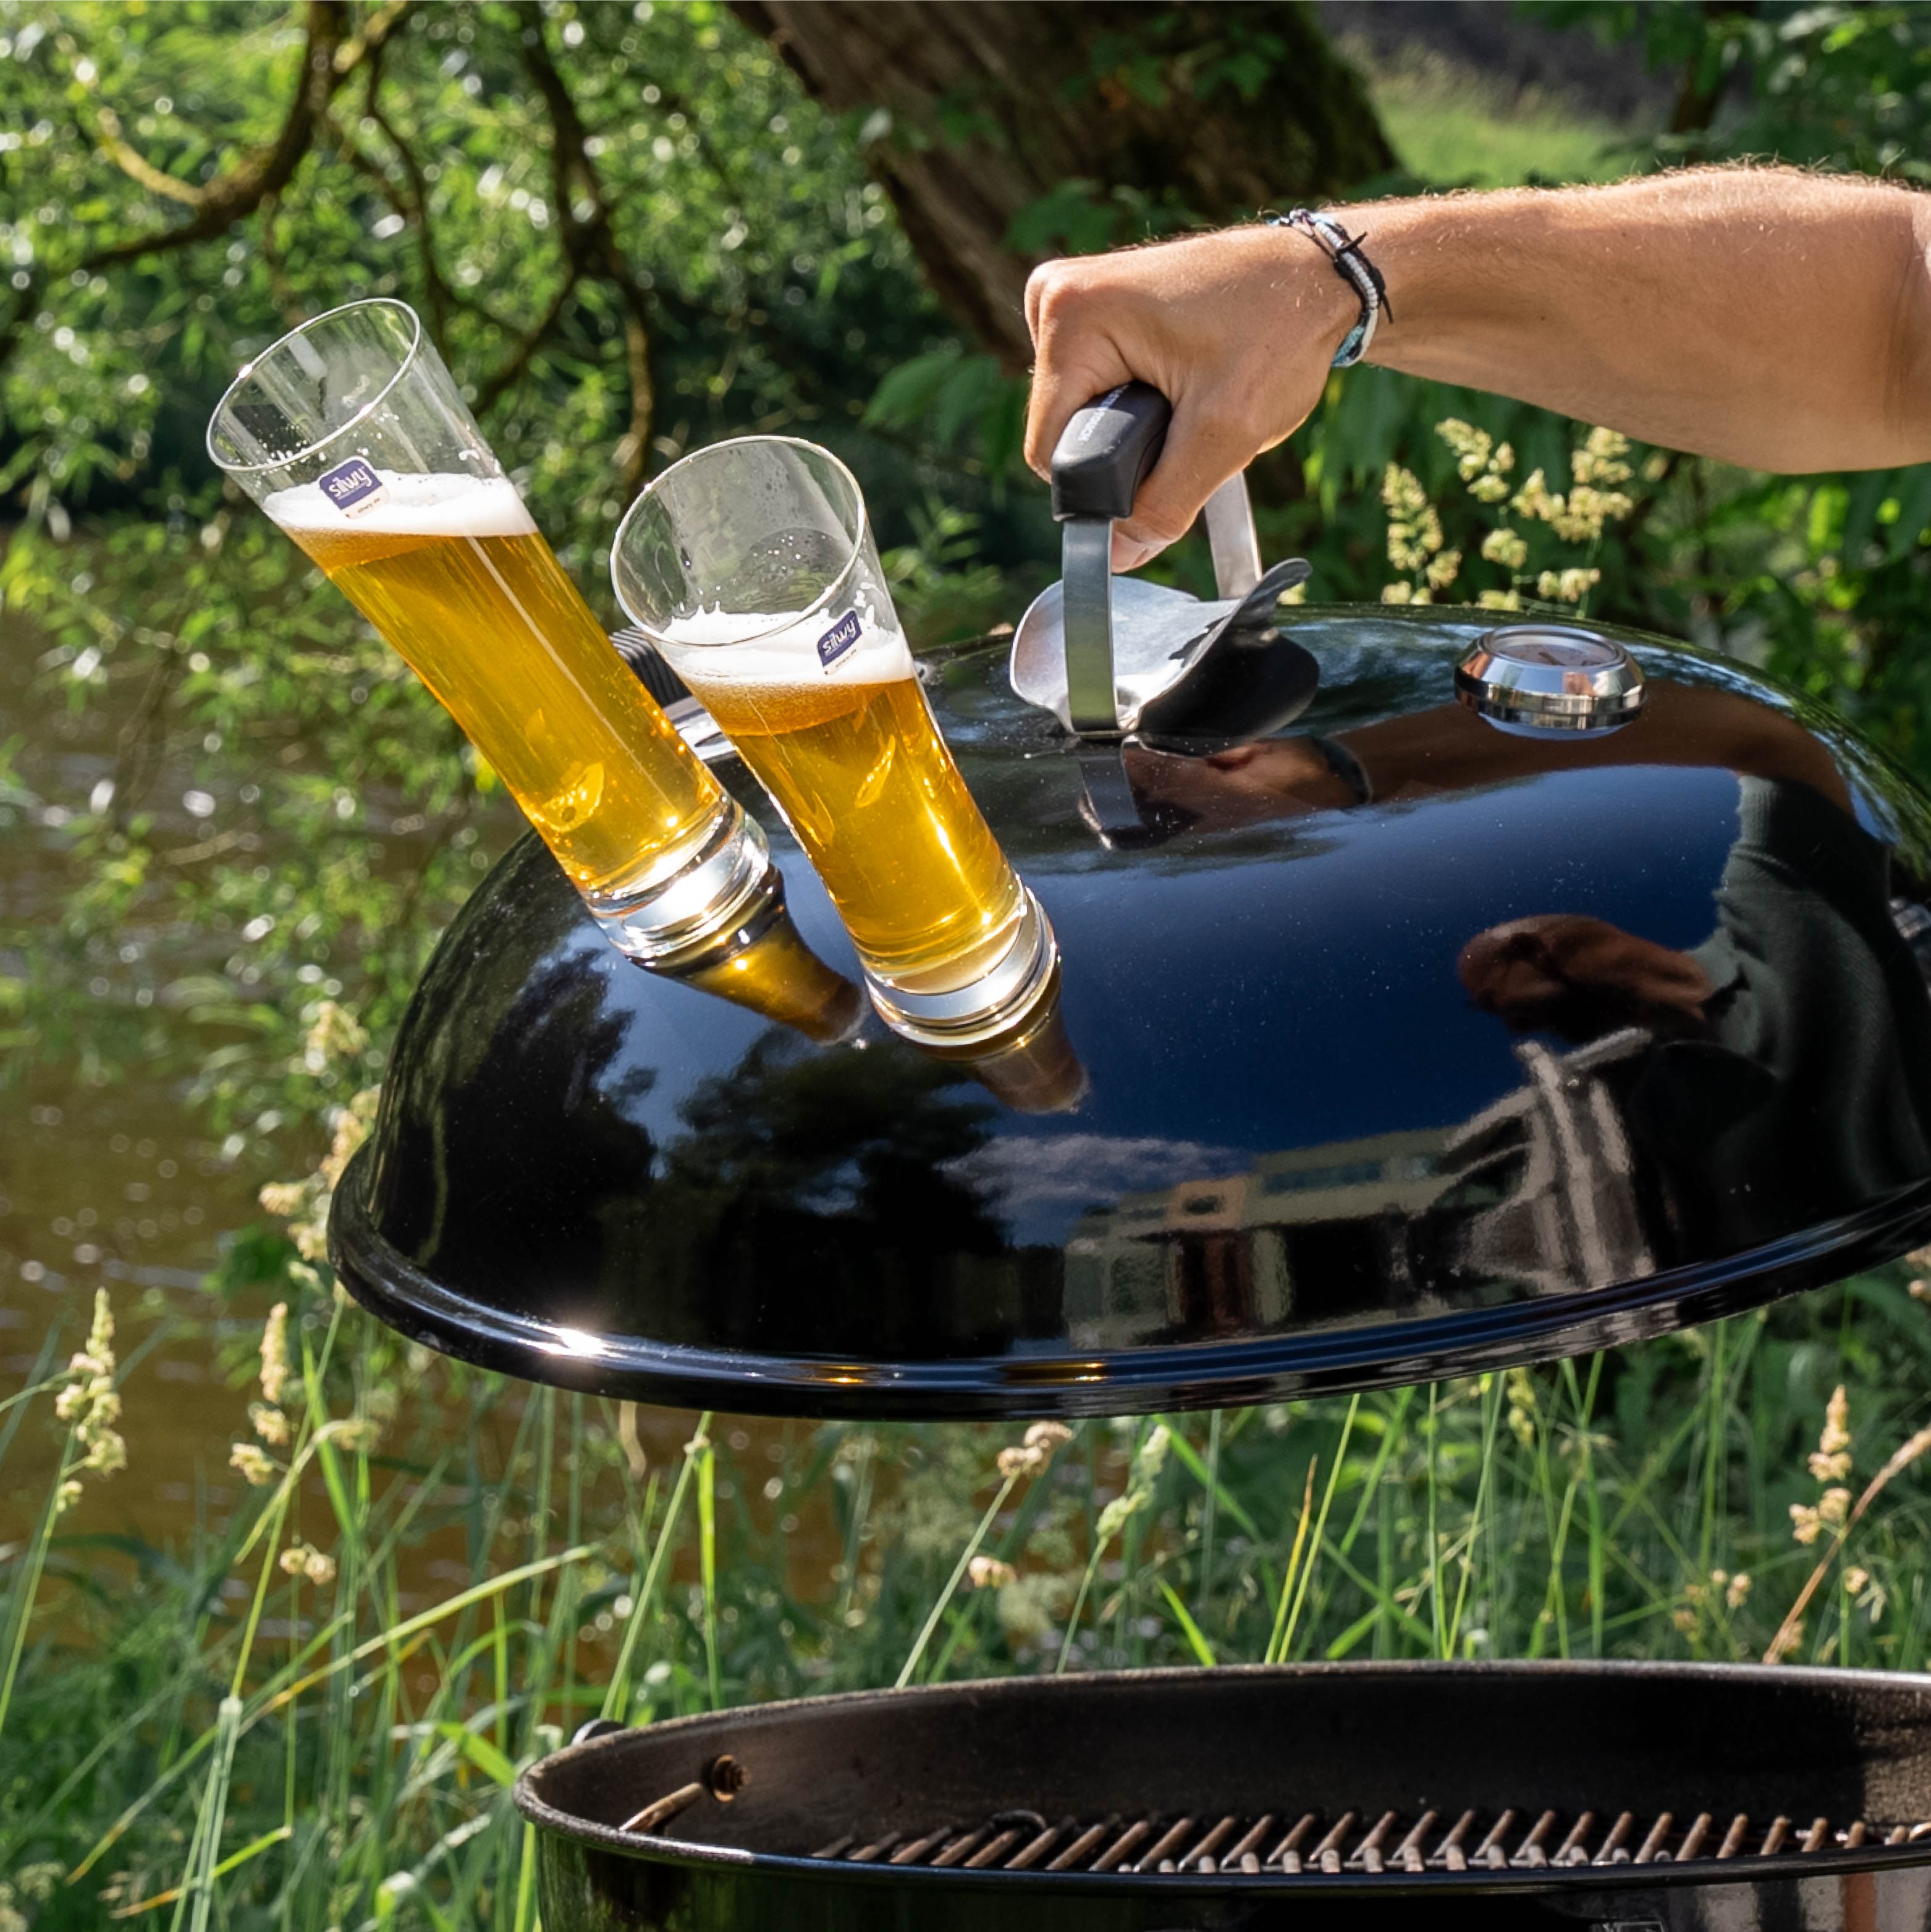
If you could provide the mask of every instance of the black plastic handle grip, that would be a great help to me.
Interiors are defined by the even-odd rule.
[[[1093,399],[1070,419],[1054,450],[1051,466],[1053,513],[1056,519],[1120,519],[1129,514],[1138,488],[1161,452],[1172,411],[1167,398],[1150,385],[1132,381]]]

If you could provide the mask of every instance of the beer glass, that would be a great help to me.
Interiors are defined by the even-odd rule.
[[[505,782],[615,945],[646,965],[682,962],[698,956],[779,889],[759,830],[718,784],[625,665],[553,554],[470,416],[414,311],[399,302],[372,299],[331,310],[283,337],[241,370],[216,410],[207,432],[209,453],[344,593],[427,684]]]
[[[998,1034],[1039,1001],[1057,958],[1044,913],[1013,870],[965,786],[926,703],[880,567],[860,490],[845,466],[828,452],[794,439],[758,436],[727,442],[689,454],[656,478],[632,506],[618,531],[611,566],[618,598],[704,704],[769,794],[817,870],[856,946],[874,1004],[889,1025],[928,1044],[966,1043]]]

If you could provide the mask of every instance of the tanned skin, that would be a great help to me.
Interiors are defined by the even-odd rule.
[[[1774,170],[1711,168],[1591,188],[1513,190],[1351,205],[1342,214],[1385,278],[1390,300],[1366,360],[1406,373],[1483,388],[1612,428],[1642,441],[1781,473],[1883,467],[1931,460],[1931,197],[1879,183]],[[1129,379],[1153,383],[1174,404],[1174,422],[1161,458],[1114,536],[1114,568],[1132,569],[1186,532],[1215,487],[1300,428],[1321,398],[1333,355],[1359,314],[1359,299],[1305,233],[1256,225],[1110,254],[1060,260],[1034,272],[1025,298],[1037,357],[1025,440],[1027,461],[1043,476],[1066,421],[1091,397]]]

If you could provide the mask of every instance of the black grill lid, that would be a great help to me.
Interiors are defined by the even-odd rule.
[[[1931,1233],[1930,801],[1838,724],[1733,664],[1620,632],[1642,675],[1641,709],[1610,729],[1536,732],[1459,702],[1455,673],[1488,628],[1483,613],[1375,609],[1297,611],[1290,637],[1320,665],[1320,691],[1291,728],[1232,751],[1075,746],[1009,692],[998,646],[925,658],[930,692],[970,785],[1056,927],[1063,958],[1060,1019],[1084,1078],[1046,1082],[1069,1111],[1021,1112],[1012,1080],[929,1056],[871,1023],[856,1040],[826,1045],[619,958],[537,842],[523,841],[479,887],[428,968],[398,1040],[376,1130],[335,1196],[331,1250],[350,1289],[403,1331],[522,1376],[635,1399],[778,1413],[946,1416],[1125,1412],[1414,1380],[1621,1342],[1737,1310],[1899,1254]],[[850,949],[810,868],[740,766],[717,767],[768,826],[798,930],[823,962],[856,977]]]

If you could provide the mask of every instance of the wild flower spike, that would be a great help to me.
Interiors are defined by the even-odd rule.
[[[1513,529],[1500,526],[1489,532],[1481,546],[1482,557],[1511,570],[1520,570],[1526,562],[1528,553],[1526,541]]]
[[[1017,1581],[1017,1573],[1013,1566],[989,1555],[981,1553],[973,1557],[967,1568],[970,1587],[976,1588],[997,1588]]]
[[[1032,1424],[1027,1429],[1023,1441],[1027,1448],[1050,1450],[1072,1439],[1073,1431],[1066,1425],[1056,1421],[1042,1420]]]
[[[1450,418],[1436,424],[1436,434],[1456,456],[1459,475],[1465,483],[1481,475],[1489,464],[1494,442],[1489,434],[1459,418]]]
[[[320,1001],[304,1041],[302,1057],[304,1069],[313,1076],[325,1072],[332,1060],[361,1053],[369,1042],[367,1032],[349,1011],[331,998]]]
[[[1726,1593],[1726,1606],[1732,1612],[1740,1610],[1748,1598],[1752,1586],[1752,1579],[1748,1573],[1739,1572],[1731,1577]]]
[[[115,1327],[111,1306],[106,1288],[97,1288],[91,1329],[86,1348],[86,1354],[97,1366],[97,1373],[110,1374],[116,1362],[113,1347]]]
[[[275,1481],[277,1472],[277,1466],[258,1446],[252,1443],[232,1444],[229,1464],[241,1473],[250,1487],[267,1487]]]
[[[1837,1385],[1828,1403],[1825,1424],[1819,1438],[1819,1450],[1827,1455],[1834,1455],[1850,1449],[1854,1439],[1849,1426],[1847,1390],[1844,1384]]]
[[[345,1418],[332,1425],[330,1432],[334,1441],[347,1453],[366,1454],[373,1450],[380,1440],[380,1426],[373,1418],[364,1416]]]
[[[265,1402],[271,1407],[280,1407],[289,1373],[287,1330],[288,1304],[279,1301],[272,1307],[265,1325],[261,1348],[260,1386]]]

